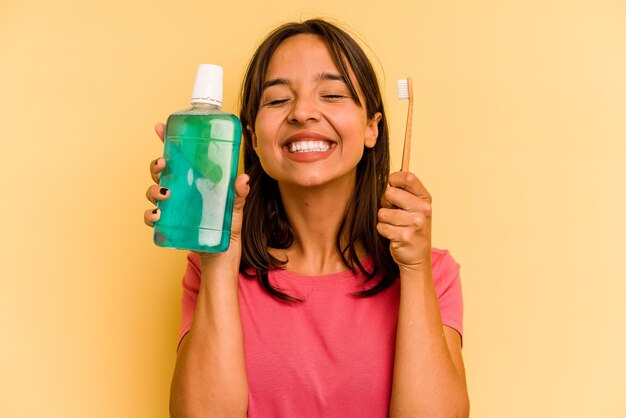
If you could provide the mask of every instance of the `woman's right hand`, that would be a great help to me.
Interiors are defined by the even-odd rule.
[[[235,197],[233,211],[233,216],[231,226],[231,240],[228,253],[237,252],[237,260],[240,256],[241,238],[241,232],[243,220],[243,208],[245,201],[250,189],[249,184],[249,176],[246,174],[240,174],[235,181]],[[157,201],[167,200],[170,196],[171,191],[159,185],[160,177],[161,173],[167,164],[162,156],[150,162],[150,170],[151,176],[155,184],[151,185],[146,192],[146,196],[149,201],[156,205]],[[148,226],[153,227],[160,217],[160,210],[156,208],[149,209],[144,212],[144,221]],[[162,123],[155,124],[155,131],[162,142],[164,142],[165,125]],[[202,253],[201,256],[210,258],[213,253]]]
[[[160,176],[162,171],[165,167],[165,160],[162,156],[150,162],[150,170],[151,176],[155,184],[149,187],[146,192],[147,199],[152,203],[156,205],[157,201],[165,200],[169,198],[171,192],[167,189],[159,186]],[[159,221],[160,215],[160,210],[156,208],[152,209],[149,209],[144,212],[144,221],[148,226],[153,227],[155,222]],[[164,141],[165,125],[162,123],[155,124],[155,130],[162,143]]]

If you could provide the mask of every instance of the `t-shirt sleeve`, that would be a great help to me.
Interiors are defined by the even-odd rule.
[[[434,261],[433,266],[433,276],[440,309],[442,324],[450,327],[456,330],[463,338],[463,301],[460,277],[460,267],[448,252],[444,250],[433,250]]]
[[[177,350],[185,334],[190,330],[197,301],[201,278],[201,273],[198,254],[193,253],[189,253],[187,257],[187,265],[185,273],[182,280],[182,305],[181,320]]]

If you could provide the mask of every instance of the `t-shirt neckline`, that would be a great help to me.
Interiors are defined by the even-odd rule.
[[[281,269],[270,271],[270,274],[278,278],[299,281],[307,281],[320,283],[321,282],[347,280],[363,276],[363,274],[357,266],[356,269],[356,274],[349,269],[339,272],[322,275],[305,275]],[[367,270],[371,270],[373,266],[373,261],[370,255],[361,260],[361,265]]]

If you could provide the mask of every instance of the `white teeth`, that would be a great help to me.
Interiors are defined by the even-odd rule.
[[[292,153],[297,152],[321,152],[329,150],[331,146],[330,142],[320,141],[300,141],[298,142],[293,142],[288,145],[288,151]]]

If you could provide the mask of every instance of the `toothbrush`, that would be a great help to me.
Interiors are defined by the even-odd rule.
[[[401,171],[407,171],[409,167],[410,151],[412,127],[413,99],[413,93],[412,78],[405,79],[402,79],[397,81],[398,95],[398,99],[403,100],[408,99],[408,109],[404,143],[402,160]]]

